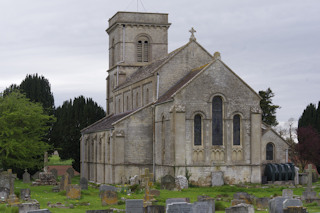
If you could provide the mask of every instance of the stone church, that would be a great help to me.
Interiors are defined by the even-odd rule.
[[[160,13],[118,12],[109,21],[109,26],[106,31],[109,36],[109,63],[108,76],[106,80],[106,105],[107,116],[82,130],[81,145],[81,175],[94,182],[113,184],[123,182],[134,176],[143,174],[146,167],[153,172],[157,181],[167,174],[174,176],[183,175],[190,175],[190,181],[196,185],[211,185],[211,173],[215,171],[223,171],[225,183],[231,184],[243,182],[260,183],[266,163],[286,163],[288,144],[272,129],[261,121],[261,110],[259,104],[261,97],[222,61],[219,51],[212,54],[196,41],[194,28],[190,30],[191,35],[186,44],[168,54],[168,30],[170,26],[168,19],[168,14]]]

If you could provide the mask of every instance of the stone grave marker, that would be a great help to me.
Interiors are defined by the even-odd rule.
[[[294,181],[295,185],[298,185],[299,183],[299,168],[297,167],[295,167],[295,174]]]
[[[212,198],[208,196],[204,195],[206,196],[198,196],[197,198],[198,202],[205,202],[209,203],[209,206],[212,206],[212,212],[214,213],[215,211],[215,202],[214,198]]]
[[[169,204],[181,202],[190,203],[190,198],[168,198],[166,201],[166,210],[167,208],[167,207]]]
[[[233,198],[237,200],[241,200],[245,201],[242,203],[253,204],[254,202],[254,198],[253,200],[252,196],[245,192],[238,192],[234,194],[233,197]]]
[[[110,205],[114,205],[118,203],[118,196],[116,191],[112,191],[109,190],[101,192],[101,194],[100,194],[102,206]]]
[[[253,205],[249,204],[247,204],[241,203],[243,204],[238,204],[238,205],[227,208],[225,210],[226,213],[253,213],[255,212],[254,209]]]
[[[76,185],[68,185],[66,188],[66,195],[68,199],[80,199],[81,197],[81,189],[79,185],[75,184]]]
[[[86,210],[86,213],[113,213],[113,209],[105,209],[103,210]]]
[[[9,205],[14,205],[19,203],[19,199],[18,198],[14,193],[14,182],[16,175],[13,175],[12,173],[12,169],[8,169],[9,180],[10,186],[10,190],[9,199],[8,197],[7,201]]]
[[[117,188],[113,186],[107,185],[102,184],[102,185],[99,186],[99,191],[100,197],[101,199],[101,194],[106,191],[110,191],[117,192]]]
[[[66,190],[66,188],[70,183],[71,185],[71,179],[68,173],[66,173],[61,177],[60,184],[60,191]]]
[[[313,173],[312,165],[310,164],[308,164],[308,168],[307,170],[308,174],[308,178],[307,187],[305,191],[303,193],[301,198],[303,199],[301,200],[306,200],[317,199],[316,192],[312,190],[312,171]]]
[[[143,201],[144,199],[144,207],[149,206],[147,205],[152,205],[152,201],[153,197],[154,196],[150,195],[150,188],[152,185],[152,183],[153,173],[149,173],[149,169],[147,167],[145,170],[145,174],[143,175],[141,175],[141,177],[144,181],[145,185],[145,195]]]
[[[286,199],[283,203],[283,209],[285,209],[289,207],[290,206],[294,206],[296,207],[303,206],[302,201],[299,199]]]
[[[8,171],[4,171],[0,173],[0,187],[2,187],[6,188],[10,190],[10,182],[12,177],[10,177]]]
[[[49,171],[54,175],[55,179],[59,178],[58,177],[58,173],[57,169],[54,168]]]
[[[29,213],[50,213],[52,212],[47,209],[40,209],[38,210],[33,210],[26,212]]]
[[[74,176],[74,169],[71,167],[69,167],[66,171],[69,175],[72,179]]]
[[[40,209],[40,205],[38,201],[35,200],[35,202],[22,203],[18,205],[19,209],[19,213],[27,213],[33,210],[38,210]]]
[[[28,187],[27,189],[20,189],[20,199],[24,200],[25,201],[29,201],[31,198],[31,191]]]
[[[36,173],[32,175],[32,179],[34,180],[39,179],[39,175],[40,171],[37,171]]]
[[[267,209],[268,207],[268,203],[270,199],[271,198],[265,197],[263,198],[257,198],[256,201],[256,205],[258,209]]]
[[[175,179],[174,177],[170,175],[167,175],[161,178],[161,189],[172,190],[175,188]]]
[[[224,185],[224,180],[223,178],[224,176],[222,171],[215,171],[217,172],[212,172],[212,186],[220,186]]]
[[[27,169],[25,169],[25,173],[23,175],[23,183],[29,183],[31,182],[30,178],[31,180],[30,175],[27,171]]]
[[[214,213],[212,204],[208,202],[194,202],[193,205],[193,213]]]
[[[126,200],[126,211],[124,212],[129,213],[144,213],[143,200],[141,199],[131,199],[129,200],[130,199]]]
[[[280,197],[276,197],[272,199],[269,202],[269,213],[283,213],[283,203],[287,198]]]
[[[283,189],[282,192],[282,197],[291,198],[293,198],[293,190],[289,189]]]
[[[175,180],[176,188],[180,190],[183,189],[187,189],[188,187],[188,181],[186,177],[181,175],[180,175],[176,177]]]
[[[0,187],[0,200],[3,201],[7,200],[9,196],[10,192],[10,189],[9,189],[5,187]]]
[[[167,213],[192,213],[193,211],[192,206],[193,208],[193,205],[189,203],[185,202],[173,202],[175,203],[168,204],[166,210]]]
[[[145,213],[165,213],[165,207],[160,205],[149,205],[151,206],[147,206],[145,209]]]
[[[283,213],[307,213],[307,208],[301,207],[290,206],[283,210]]]
[[[137,175],[134,176],[129,179],[130,186],[131,185],[139,184],[139,176]]]
[[[83,176],[80,180],[80,184],[81,190],[88,190],[88,180],[84,177]]]

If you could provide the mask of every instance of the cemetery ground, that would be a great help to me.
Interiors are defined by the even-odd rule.
[[[66,191],[56,192],[52,192],[52,186],[31,186],[31,184],[22,183],[22,180],[15,180],[15,194],[19,196],[20,192],[20,189],[27,188],[31,189],[31,199],[36,199],[40,204],[40,209],[48,209],[54,213],[64,212],[77,213],[82,213],[88,210],[95,210],[111,208],[125,210],[125,199],[143,199],[144,195],[144,191],[138,187],[140,185],[117,185],[118,191],[118,205],[114,205],[102,206],[99,196],[99,189],[96,184],[89,183],[88,190],[81,190],[81,199],[72,200],[66,198]],[[151,188],[159,189],[160,195],[154,198],[157,200],[156,205],[161,205],[165,206],[166,199],[171,198],[176,198],[189,197],[191,203],[197,201],[197,196],[202,195],[206,195],[215,199],[216,207],[216,212],[225,212],[225,208],[230,207],[233,199],[233,194],[237,192],[245,192],[256,197],[263,197],[282,196],[282,189],[292,189],[295,196],[301,196],[303,191],[305,190],[305,186],[298,185],[297,187],[292,187],[280,185],[243,184],[235,185],[229,185],[210,187],[197,187],[189,186],[189,188],[178,191],[160,190],[160,184],[156,182]],[[310,213],[315,212],[320,212],[320,207],[315,203],[308,204],[304,203],[304,205]],[[51,208],[46,205],[50,202],[52,204],[60,203],[67,207],[74,206],[74,209],[58,208]],[[0,212],[17,212],[17,209],[6,207],[6,204],[0,204]],[[313,184],[314,190],[318,194],[320,191],[320,182],[319,180]],[[75,176],[72,180],[72,184],[79,184],[80,178],[79,176]],[[265,210],[257,210],[255,205],[255,212],[268,212]],[[127,193],[131,190],[131,193]]]

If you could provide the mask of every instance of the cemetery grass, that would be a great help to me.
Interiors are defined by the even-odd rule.
[[[38,200],[42,209],[47,208],[53,213],[67,212],[74,213],[83,213],[87,210],[95,210],[112,208],[119,209],[125,209],[125,202],[120,198],[127,199],[143,199],[145,192],[138,188],[137,190],[129,195],[127,193],[130,186],[125,185],[123,186],[118,186],[121,190],[118,194],[118,205],[102,206],[99,196],[99,189],[93,184],[89,184],[89,189],[81,191],[82,195],[80,200],[70,200],[66,198],[66,192],[64,191],[57,193],[52,192],[52,186],[31,186],[31,184],[24,184],[21,180],[15,181],[15,193],[19,196],[21,188],[31,188],[31,198]],[[160,205],[164,205],[167,198],[189,197],[191,203],[197,201],[197,195],[207,195],[214,198],[216,203],[216,212],[225,212],[225,208],[230,207],[231,201],[233,198],[233,194],[237,192],[246,192],[257,197],[265,197],[278,196],[282,195],[282,190],[290,187],[286,186],[280,186],[272,185],[265,188],[267,185],[253,184],[245,184],[241,185],[228,185],[217,187],[191,187],[188,189],[184,189],[181,191],[176,191],[160,190],[161,193],[159,197],[155,197],[157,201],[155,204]],[[66,206],[73,204],[75,209],[67,209],[51,208],[47,206],[48,201],[52,204],[60,202]],[[308,208],[308,212],[312,213],[320,211],[320,207],[313,204],[304,204],[304,206]],[[301,196],[305,188],[301,187],[296,188],[292,188],[294,195]],[[72,180],[72,184],[79,184],[80,176],[75,176]],[[314,184],[317,195],[320,191],[320,181]],[[153,187],[159,190],[160,184],[156,183]],[[0,210],[4,209],[5,204],[0,204]],[[11,212],[8,208],[5,212]],[[265,211],[256,211],[254,212],[267,212]]]
[[[59,156],[53,155],[51,156],[50,156],[48,160],[48,164],[49,166],[58,165],[72,165],[73,160],[72,159],[66,160],[61,160]]]

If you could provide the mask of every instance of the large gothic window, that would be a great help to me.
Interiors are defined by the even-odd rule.
[[[241,120],[240,115],[236,114],[238,115],[234,115],[233,120],[233,145],[240,145],[240,132]]]
[[[137,61],[140,62],[148,62],[149,60],[149,41],[147,37],[145,36],[140,36],[137,42]]]
[[[196,116],[195,114],[194,121],[194,144],[195,146],[200,145],[202,145],[202,127],[201,123],[202,123],[201,115],[197,114]]]
[[[223,145],[223,125],[222,112],[223,114],[222,105],[222,99],[220,96],[216,96],[213,98],[212,105],[212,145]]]
[[[273,160],[274,158],[274,145],[272,143],[268,143],[266,147],[266,160]]]

